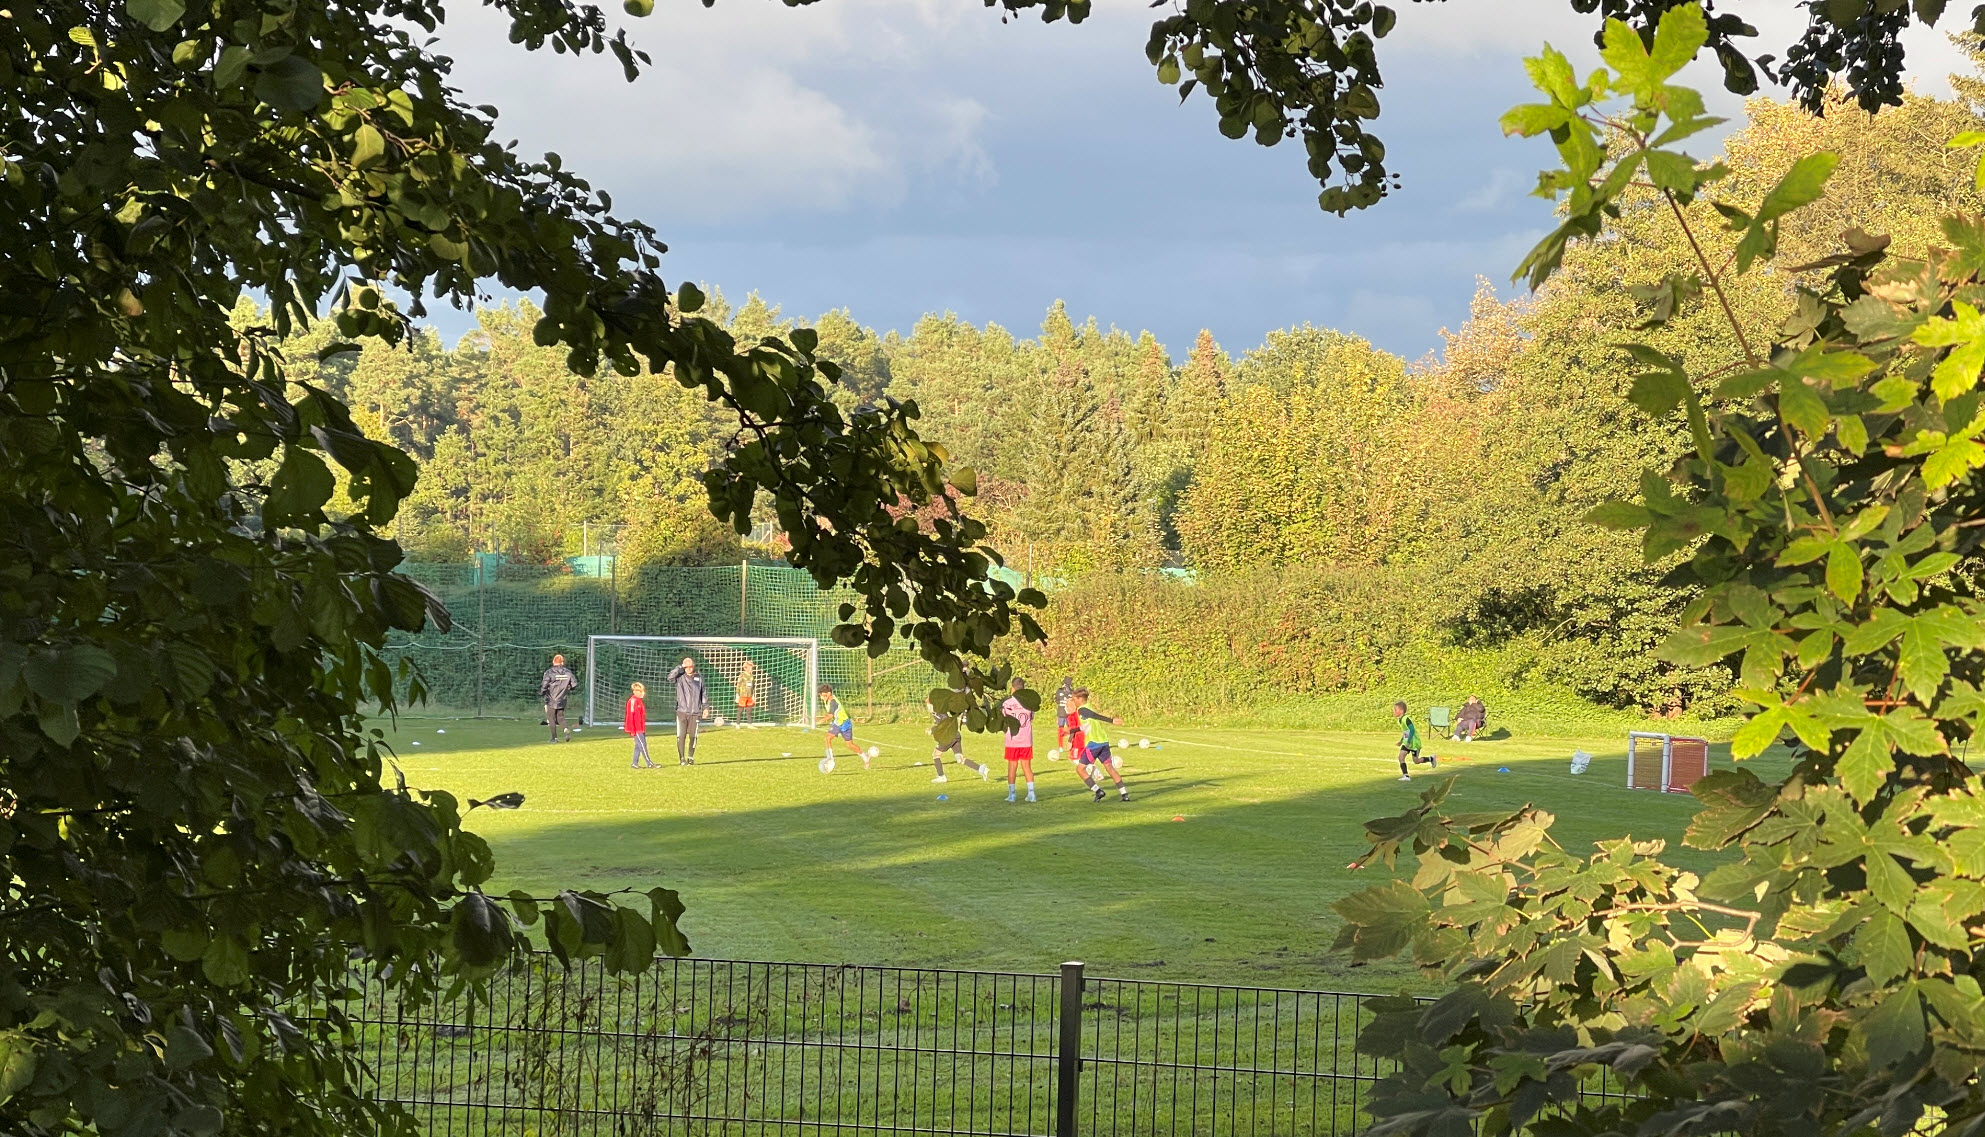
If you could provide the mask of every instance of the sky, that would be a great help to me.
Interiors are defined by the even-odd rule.
[[[828,0],[794,9],[773,0],[660,0],[652,17],[619,19],[655,63],[631,85],[610,58],[531,53],[507,42],[505,25],[481,6],[455,3],[439,40],[468,102],[500,106],[499,128],[532,154],[551,150],[613,197],[616,213],[649,221],[669,245],[664,277],[716,285],[735,302],[755,291],[793,317],[845,308],[864,325],[907,333],[921,315],[938,311],[1032,335],[1051,302],[1133,332],[1149,328],[1180,358],[1203,327],[1234,353],[1256,346],[1270,330],[1308,323],[1355,333],[1412,360],[1439,347],[1441,329],[1462,323],[1479,276],[1510,292],[1509,273],[1550,223],[1550,205],[1527,192],[1553,156],[1547,141],[1503,139],[1496,121],[1507,106],[1534,99],[1521,65],[1546,39],[1588,67],[1595,24],[1562,0],[1455,0],[1396,3],[1400,24],[1380,46],[1385,85],[1377,129],[1405,186],[1373,208],[1342,218],[1320,212],[1299,143],[1268,148],[1220,137],[1211,103],[1158,84],[1142,50],[1154,12],[1140,2],[1101,0],[1083,25],[1001,18],[974,0]],[[1917,30],[1908,42],[1919,91],[1943,93],[1960,57],[1937,33]],[[1800,19],[1790,0],[1741,0],[1729,6],[1763,30],[1762,49],[1783,53]],[[1721,113],[1740,119],[1742,101],[1721,93],[1716,74],[1700,64],[1687,75]],[[436,312],[444,335],[467,329],[466,316]]]

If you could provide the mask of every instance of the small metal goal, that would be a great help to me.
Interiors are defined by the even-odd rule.
[[[1709,744],[1705,739],[1648,732],[1629,732],[1627,758],[1628,788],[1657,790],[1663,792],[1686,793],[1694,783],[1708,772]]]

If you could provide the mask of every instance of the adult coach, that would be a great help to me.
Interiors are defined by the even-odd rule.
[[[545,701],[546,719],[550,728],[551,742],[561,742],[560,733],[564,730],[565,740],[569,740],[570,730],[566,720],[567,700],[578,684],[575,673],[566,665],[562,654],[555,654],[552,659],[552,666],[543,673],[540,692]]]
[[[698,673],[693,658],[685,657],[677,667],[670,672],[669,679],[673,683],[679,765],[693,765],[700,720],[710,713],[705,681]]]

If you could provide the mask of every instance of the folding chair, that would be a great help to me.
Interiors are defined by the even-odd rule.
[[[1434,706],[1429,708],[1429,725],[1430,729],[1441,732],[1442,736],[1451,738],[1453,725],[1452,710],[1449,706]]]

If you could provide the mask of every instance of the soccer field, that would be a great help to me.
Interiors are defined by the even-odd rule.
[[[381,723],[410,783],[478,798],[515,789],[528,797],[520,811],[469,815],[499,858],[491,890],[673,886],[689,906],[684,926],[698,957],[1039,971],[1079,958],[1096,974],[1376,991],[1425,982],[1397,961],[1357,968],[1327,950],[1339,924],[1329,905],[1387,870],[1346,871],[1363,849],[1361,822],[1403,810],[1432,777],[1421,767],[1412,786],[1397,781],[1393,734],[1134,726],[1112,732],[1157,745],[1128,751],[1129,802],[1091,800],[1068,763],[1036,759],[1040,802],[1007,804],[997,738],[966,736],[967,754],[995,766],[992,782],[952,766],[949,784],[932,785],[928,737],[913,723],[857,727],[858,743],[882,748],[870,772],[845,754],[833,775],[817,771],[823,735],[791,728],[715,729],[704,736],[695,768],[677,767],[671,735],[650,738],[660,770],[629,770],[629,740],[614,728],[586,730],[570,743],[547,744],[537,721],[411,717]],[[1434,740],[1441,775],[1458,774],[1453,809],[1488,810],[1535,802],[1559,815],[1555,836],[1570,848],[1626,834],[1678,843],[1694,799],[1625,789],[1625,734],[1600,737],[1513,737],[1463,744]],[[1788,758],[1777,750],[1755,761],[1767,779],[1782,773]],[[1596,755],[1588,774],[1568,773],[1574,748]],[[1702,869],[1711,859],[1684,849],[1673,860]],[[1715,746],[1711,766],[1728,766],[1728,746]]]

